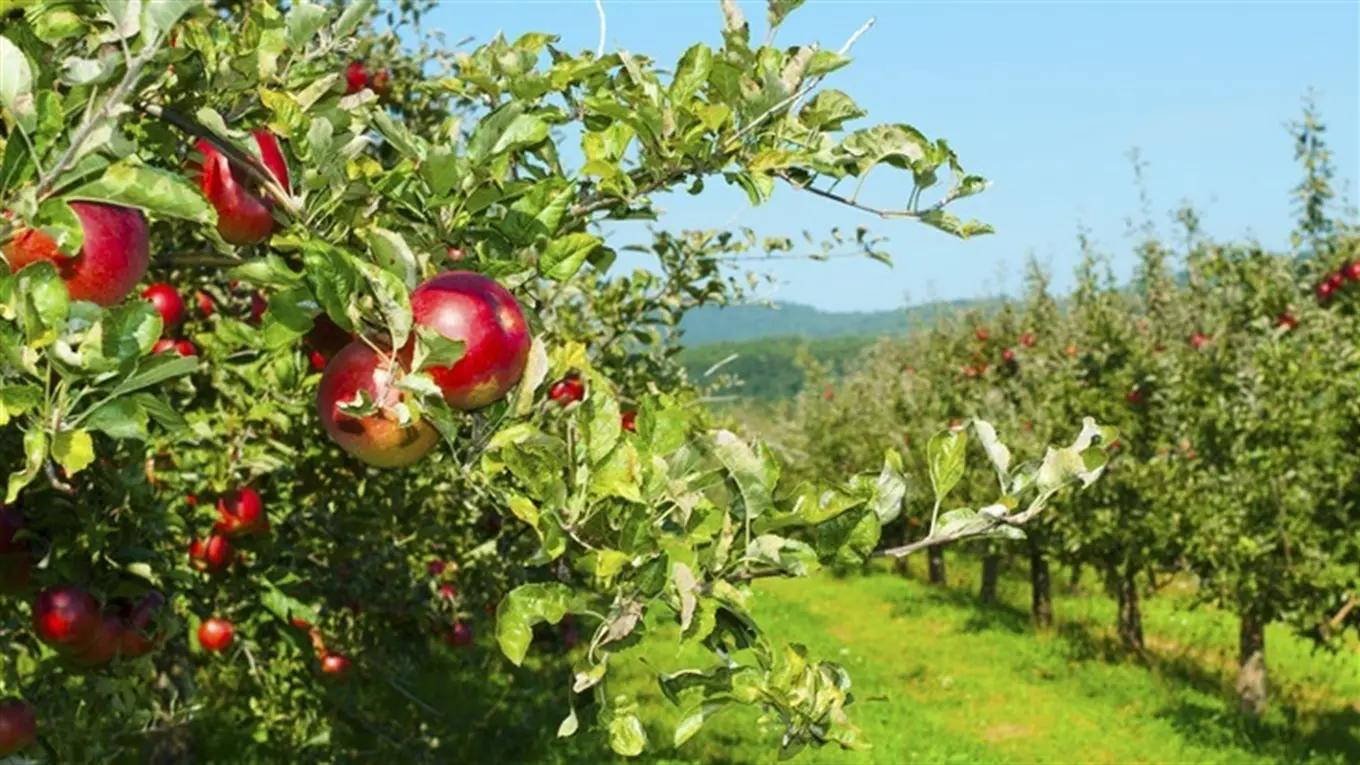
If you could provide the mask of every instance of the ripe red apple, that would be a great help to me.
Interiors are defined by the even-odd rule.
[[[436,331],[448,339],[464,343],[464,355],[451,366],[431,367],[425,370],[442,390],[449,405],[462,410],[479,409],[499,400],[520,380],[527,362],[531,338],[522,310],[511,293],[494,280],[474,272],[450,270],[419,285],[410,295],[413,317],[416,324]],[[402,351],[401,358],[406,368],[410,368],[415,342],[413,337]]]
[[[330,676],[335,679],[342,679],[349,675],[351,667],[351,661],[347,657],[336,653],[326,652],[321,657],[321,670],[323,674]]]
[[[584,399],[585,387],[579,375],[571,374],[553,384],[549,391],[549,398],[564,407]]]
[[[623,429],[630,432],[636,432],[636,422],[637,412],[629,410],[623,413],[621,417],[621,424]],[[827,398],[832,398],[829,394]]]
[[[293,617],[291,620],[292,625],[296,628],[306,630],[311,628],[311,624],[304,619],[297,617]]]
[[[1032,347],[1036,341],[1032,334],[1027,333],[1021,335],[1019,339],[1020,344],[1025,347]]]
[[[200,291],[196,293],[196,300],[199,312],[205,319],[214,313],[215,305],[211,296],[204,292]]]
[[[1078,351],[1076,344],[1070,344],[1066,347],[1065,351],[1068,356],[1072,357],[1076,355]]]
[[[465,647],[473,644],[474,640],[474,634],[471,625],[460,621],[454,623],[445,635],[445,640],[450,646],[457,647]]]
[[[1335,288],[1330,281],[1324,281],[1317,285],[1316,290],[1317,297],[1320,302],[1327,302],[1333,295]]]
[[[195,539],[190,544],[189,555],[191,564],[196,570],[212,573],[221,571],[227,568],[231,563],[233,552],[231,545],[225,536],[214,533],[205,540]]]
[[[427,570],[432,577],[438,577],[442,575],[447,568],[446,562],[442,560],[432,560],[427,565]]]
[[[1334,291],[1339,289],[1344,286],[1345,278],[1341,272],[1335,272],[1328,277],[1327,283],[1331,285]]]
[[[251,300],[249,312],[249,323],[254,324],[260,323],[268,309],[268,301],[261,292],[256,291],[251,296]]]
[[[272,214],[273,200],[263,195],[263,191],[244,168],[237,166],[210,141],[200,139],[195,146],[203,156],[201,165],[197,166],[197,183],[218,214],[218,232],[225,241],[238,245],[247,245],[261,242],[273,232],[275,224]],[[264,130],[255,130],[252,134],[263,164],[285,191],[290,191],[289,172],[276,136]]]
[[[68,657],[72,663],[85,667],[98,667],[109,663],[116,657],[121,646],[124,627],[122,621],[115,616],[104,615],[99,618],[98,624],[90,641],[80,648],[71,652]]]
[[[1009,362],[1013,361],[1015,358],[1014,350],[1008,348],[1003,350],[1002,356],[1004,361]]]
[[[446,253],[449,259],[454,262],[459,262],[465,259],[466,255],[465,251],[457,247],[449,246]]]
[[[247,487],[231,491],[219,499],[217,507],[220,518],[215,525],[216,530],[230,539],[248,534],[261,535],[268,529],[268,522],[260,496],[254,489]]]
[[[442,584],[439,589],[440,596],[446,599],[455,599],[459,594],[458,588],[452,584]]]
[[[1298,320],[1291,313],[1286,311],[1279,314],[1276,319],[1277,326],[1287,327],[1290,331],[1298,327]]]
[[[1344,265],[1341,271],[1347,280],[1354,282],[1360,282],[1360,261],[1354,261]]]
[[[190,357],[197,355],[197,350],[191,342],[183,339],[175,340],[168,338],[161,338],[153,347],[152,354],[155,355],[170,351],[173,351],[182,357]]]
[[[392,409],[402,401],[403,394],[395,387],[396,375],[400,373],[395,361],[386,358],[361,341],[354,341],[333,358],[326,368],[318,387],[317,404],[321,423],[333,440],[347,452],[366,463],[378,467],[400,467],[412,464],[431,450],[438,440],[438,433],[428,421],[423,419],[414,425],[401,425]],[[357,418],[343,412],[339,405],[354,402],[361,390],[379,409],[376,413]]]
[[[323,357],[323,364],[342,350],[347,345],[357,339],[355,333],[344,330],[325,313],[321,313],[316,317],[312,328],[305,337],[305,344]]]
[[[1199,350],[1205,345],[1211,342],[1211,338],[1196,331],[1192,336],[1190,341],[1192,346],[1195,350]]]
[[[185,319],[185,305],[181,296],[171,285],[164,283],[155,283],[141,293],[142,297],[152,303],[162,318],[164,327],[167,331],[179,325]]]
[[[365,67],[361,62],[355,61],[349,63],[345,71],[346,87],[345,94],[348,95],[358,92],[368,86],[369,76]]]
[[[16,699],[8,699],[0,703],[0,757],[6,757],[31,745],[35,741],[36,723],[32,708],[24,702]]]
[[[11,269],[16,272],[34,262],[46,260],[54,263],[72,299],[88,301],[104,306],[115,305],[128,295],[145,273],[149,263],[149,231],[145,217],[140,210],[95,202],[69,202],[69,206],[80,222],[85,238],[81,251],[72,259],[63,255],[52,238],[37,229],[23,229],[5,245],[3,251]]]
[[[1143,402],[1145,397],[1143,392],[1140,390],[1131,390],[1126,395],[1126,400],[1132,404],[1139,404]]]
[[[314,371],[321,372],[325,369],[327,362],[326,357],[318,351],[313,350],[309,352],[308,357],[309,364]]]
[[[40,640],[61,651],[74,652],[83,648],[93,640],[101,623],[99,605],[91,595],[83,589],[72,586],[59,586],[46,589],[40,593],[33,607],[33,622],[35,632]]]
[[[978,341],[983,342],[987,340],[988,334],[986,330],[981,328],[979,328],[975,331],[975,335]]]
[[[233,644],[235,635],[233,624],[226,620],[214,617],[206,620],[201,623],[197,632],[197,636],[200,646],[205,650],[211,652],[221,652],[227,650]]]
[[[388,95],[390,91],[390,86],[391,74],[389,70],[383,69],[373,75],[369,80],[369,87],[380,97],[384,97]]]

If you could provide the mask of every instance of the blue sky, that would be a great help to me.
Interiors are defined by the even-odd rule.
[[[870,114],[858,124],[905,121],[933,137],[947,137],[967,170],[994,180],[991,191],[958,204],[955,213],[992,223],[998,234],[962,242],[914,223],[879,219],[780,187],[769,204],[751,210],[741,191],[711,182],[701,197],[666,196],[664,225],[670,229],[750,226],[764,236],[863,225],[888,238],[896,267],[855,260],[777,265],[778,285],[764,295],[835,311],[888,309],[929,299],[949,299],[1018,291],[1025,257],[1032,251],[1054,271],[1059,289],[1071,285],[1078,223],[1090,228],[1099,246],[1115,254],[1118,274],[1133,270],[1126,221],[1140,212],[1128,150],[1141,149],[1155,221],[1166,234],[1171,210],[1187,199],[1199,209],[1209,234],[1221,238],[1252,236],[1273,247],[1286,248],[1292,223],[1289,189],[1299,180],[1285,123],[1299,116],[1303,94],[1315,88],[1339,172],[1338,186],[1352,191],[1360,171],[1360,4],[1353,2],[937,2],[810,0],[779,33],[779,45],[814,42],[835,50],[871,16],[877,23],[853,48],[854,63],[829,77],[824,85],[845,90]],[[425,22],[456,39],[471,34],[481,43],[500,31],[512,38],[528,30],[557,33],[565,50],[594,49],[600,33],[593,0],[445,0]],[[695,41],[721,44],[718,0],[603,0],[608,22],[607,49],[621,47],[672,63]],[[870,181],[863,198],[884,207],[900,205],[909,189],[902,183]],[[647,240],[646,229],[624,223],[608,230],[611,245]],[[764,37],[765,3],[741,2],[758,40]],[[634,257],[621,266],[646,265]]]

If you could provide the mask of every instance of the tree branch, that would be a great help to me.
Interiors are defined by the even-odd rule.
[[[70,145],[45,176],[41,178],[36,190],[37,199],[41,199],[51,191],[56,182],[75,160],[81,148],[95,129],[107,119],[110,112],[117,105],[125,101],[138,80],[142,69],[159,51],[159,42],[146,46],[137,56],[131,59],[124,77],[96,111],[91,114],[77,130]]]
[[[599,39],[596,54],[597,59],[602,58],[604,53],[606,41],[607,25],[606,17],[601,0],[595,0],[595,5],[599,18]]]

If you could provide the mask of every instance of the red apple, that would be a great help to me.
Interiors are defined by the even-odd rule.
[[[313,350],[308,353],[308,360],[310,365],[315,372],[323,372],[327,363],[326,357],[318,351]]]
[[[457,647],[465,647],[473,644],[474,640],[474,634],[471,625],[463,622],[455,622],[447,632],[445,636],[445,640],[450,646]]]
[[[464,343],[464,355],[451,366],[431,367],[425,370],[442,390],[450,405],[463,410],[479,409],[499,400],[520,380],[527,362],[531,338],[522,310],[511,293],[494,280],[475,272],[451,271],[432,278],[415,289],[410,296],[413,317],[416,324],[436,331],[448,339]],[[403,362],[409,369],[415,342],[414,337],[401,352]]]
[[[1317,285],[1316,292],[1317,296],[1320,302],[1327,302],[1333,295],[1335,288],[1333,284],[1329,281],[1325,281]]]
[[[444,584],[439,587],[440,596],[446,599],[453,599],[459,596],[459,590],[455,585],[449,584]]]
[[[358,92],[368,86],[369,80],[369,76],[365,67],[361,62],[355,61],[349,63],[345,71],[346,87],[345,94],[348,95]]]
[[[197,632],[198,642],[203,649],[210,652],[221,652],[227,650],[233,644],[235,635],[233,623],[219,618],[209,618],[201,623]]]
[[[384,97],[388,95],[390,91],[391,72],[384,68],[372,76],[369,81],[369,87],[380,97]]]
[[[197,351],[194,345],[190,342],[184,339],[176,340],[172,340],[168,338],[161,338],[153,347],[152,354],[156,355],[164,352],[173,351],[182,357],[188,357],[195,356]]]
[[[101,623],[99,605],[91,595],[81,588],[70,586],[58,586],[42,591],[33,606],[33,619],[34,629],[39,639],[60,651],[74,652],[83,648],[93,640]]]
[[[357,339],[355,333],[344,330],[325,313],[321,313],[316,317],[312,328],[305,337],[306,345],[320,354],[324,360],[328,361],[350,343]]]
[[[1003,350],[1002,356],[1004,361],[1009,362],[1013,361],[1015,359],[1015,355],[1012,349],[1007,348]]]
[[[442,575],[447,568],[446,562],[439,560],[432,560],[427,565],[427,570],[432,577],[438,577]]]
[[[1032,334],[1027,333],[1020,336],[1019,343],[1023,346],[1028,347],[1032,347],[1036,341]]]
[[[249,323],[254,324],[260,323],[268,309],[268,301],[261,292],[256,291],[252,294],[249,312]]]
[[[579,375],[571,374],[553,384],[549,391],[549,398],[564,407],[576,402],[583,400],[585,392],[585,386]]]
[[[623,429],[630,432],[636,432],[636,422],[637,412],[629,410],[623,413],[621,417],[621,424]],[[831,394],[829,390],[827,394]],[[828,395],[829,399],[832,396]]]
[[[196,293],[196,300],[200,314],[205,318],[209,317],[214,313],[215,305],[211,296],[204,292],[200,291]]]
[[[1298,320],[1290,313],[1286,311],[1279,314],[1276,319],[1277,326],[1287,327],[1290,331],[1298,327]]]
[[[231,491],[217,502],[217,509],[221,519],[214,525],[216,530],[230,539],[247,534],[261,535],[268,529],[268,522],[260,496],[254,489],[247,487]]]
[[[351,667],[351,661],[346,657],[340,654],[327,652],[321,656],[321,670],[323,674],[330,676],[336,679],[342,679],[349,674]]]
[[[2,249],[11,269],[16,272],[32,263],[46,260],[54,263],[72,299],[88,301],[104,306],[111,306],[121,301],[132,291],[147,269],[149,261],[149,231],[145,217],[140,210],[95,202],[68,202],[80,223],[85,237],[81,251],[72,259],[63,255],[52,238],[37,229],[23,229]]]
[[[123,622],[115,616],[100,616],[99,622],[89,643],[70,653],[68,657],[72,663],[85,667],[98,667],[107,664],[117,656],[122,643]]]
[[[978,341],[982,342],[987,340],[988,334],[986,330],[981,328],[975,330],[975,335]]]
[[[212,573],[221,571],[227,568],[231,563],[233,552],[231,545],[225,536],[214,533],[205,540],[195,539],[190,544],[189,555],[191,564],[196,570]]]
[[[1347,280],[1355,282],[1360,282],[1360,261],[1356,261],[1345,264],[1341,271]]]
[[[272,214],[273,200],[263,195],[263,191],[245,169],[236,165],[210,141],[200,139],[195,146],[202,157],[202,163],[197,165],[197,183],[218,214],[218,232],[225,241],[239,245],[255,244],[264,240],[273,232],[275,224]],[[290,191],[289,173],[277,137],[267,131],[257,130],[252,133],[263,164],[285,191]]]
[[[1327,283],[1331,285],[1334,291],[1339,289],[1344,286],[1345,278],[1341,272],[1332,273],[1328,278]]]
[[[142,297],[152,303],[162,318],[164,327],[167,331],[179,325],[185,319],[185,303],[179,294],[171,285],[163,283],[155,283],[141,293]]]
[[[0,703],[0,757],[6,757],[31,745],[35,741],[36,723],[32,709],[25,702],[15,699],[9,699]]]
[[[402,425],[394,409],[401,402],[403,395],[394,385],[400,371],[395,361],[379,354],[362,341],[354,341],[333,358],[326,368],[318,387],[317,404],[321,423],[333,440],[347,452],[366,463],[378,467],[400,467],[412,464],[431,450],[438,440],[438,433],[428,421],[423,419],[414,425]],[[355,401],[361,391],[379,408],[377,412],[357,418],[341,410],[340,405]]]
[[[1211,342],[1211,338],[1198,332],[1197,332],[1192,335],[1190,343],[1195,350],[1199,350],[1205,345]]]

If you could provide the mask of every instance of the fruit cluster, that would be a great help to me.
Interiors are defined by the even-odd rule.
[[[1325,305],[1348,284],[1360,282],[1360,261],[1345,263],[1336,271],[1330,274],[1316,286],[1315,291],[1319,303]]]

